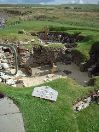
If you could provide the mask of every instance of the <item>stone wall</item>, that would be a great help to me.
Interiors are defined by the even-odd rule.
[[[41,40],[45,40],[45,42],[47,38],[47,42],[59,42],[65,44],[72,44],[72,47],[75,46],[75,42],[82,41],[87,37],[80,35],[80,33],[71,34],[63,32],[59,32],[53,31],[54,32],[48,31],[44,31],[42,32],[38,32],[38,36]]]
[[[71,53],[72,55],[72,61],[76,64],[80,66],[81,63],[85,61],[85,57],[81,54],[82,53],[77,50],[75,48],[74,51],[73,49]]]
[[[88,71],[88,75],[91,77],[93,76],[91,75],[98,76],[99,76],[99,42],[95,42],[92,46],[90,52],[89,51],[90,59],[88,60],[84,63],[82,63],[81,68],[82,71]]]
[[[52,65],[52,63],[56,63],[57,61],[61,61],[63,53],[63,49],[61,48],[50,48],[46,46],[42,46],[41,45],[37,46],[34,46],[33,49],[33,54],[31,54],[29,60],[26,62],[32,66],[36,65],[34,64],[42,65],[46,65],[47,64]]]

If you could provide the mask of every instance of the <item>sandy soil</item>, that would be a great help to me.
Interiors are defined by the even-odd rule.
[[[58,78],[65,77],[69,76],[70,77],[75,80],[78,84],[85,86],[85,81],[88,81],[89,79],[88,74],[85,72],[80,72],[79,67],[78,67],[74,64],[73,63],[70,65],[66,65],[61,63],[57,63],[58,72],[54,74],[50,74],[50,68],[48,67],[46,68],[42,67],[44,68],[40,67],[32,68],[32,70],[33,76],[31,77],[22,77],[21,81],[22,80],[23,80],[24,86],[27,87],[38,85],[43,83],[46,82],[54,80]],[[68,74],[68,75],[62,71],[65,71],[63,70],[70,71],[71,71],[71,74]]]

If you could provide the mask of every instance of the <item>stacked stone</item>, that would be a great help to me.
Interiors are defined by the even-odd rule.
[[[0,49],[0,53],[1,53],[3,57],[1,58],[2,60],[2,62],[7,63],[6,66],[8,63],[9,67],[10,68],[14,68],[14,64],[15,64],[14,60],[14,56],[12,51],[8,48],[4,47],[1,46]]]
[[[74,112],[75,111],[79,111],[83,109],[84,109],[90,105],[90,104],[95,103],[99,104],[99,90],[96,90],[92,92],[91,91],[89,95],[83,98],[78,99],[74,104],[73,107]]]
[[[29,50],[24,47],[25,46],[19,46],[17,47],[18,57],[18,64],[22,71],[28,76],[32,76],[32,70],[30,66],[29,59],[30,61],[30,54]]]
[[[8,60],[7,59],[6,55],[7,57],[7,53],[4,52],[3,48],[6,49],[6,48],[1,46],[0,49],[0,71],[1,69],[0,76],[0,82],[3,82],[9,85],[14,85],[15,87],[16,80],[15,79],[11,79],[13,78],[5,73],[3,73],[3,71],[6,72],[10,73],[11,72],[10,69],[12,67],[9,66],[9,62],[7,61],[12,61],[10,59]]]
[[[13,64],[14,64],[14,58],[13,54],[10,49],[4,46],[0,46],[0,82],[4,83],[11,86],[15,87],[20,84],[22,86],[23,86],[23,82],[20,80],[16,78],[20,76],[26,76],[20,71],[18,71],[17,75],[13,76],[9,74],[13,72],[14,72],[14,68],[15,68]]]
[[[18,48],[17,46],[18,56],[18,60],[19,66],[27,65],[26,64],[30,56],[30,54],[29,50],[24,47],[19,46]]]
[[[71,34],[59,32],[48,32],[46,37],[46,33],[44,32],[39,32],[38,34],[39,38],[43,40],[47,39],[48,42],[54,42],[66,44],[67,47],[71,48],[75,46],[75,42],[82,41],[85,37],[81,35],[79,35],[80,33],[75,34]]]
[[[6,58],[5,54],[2,48],[3,48],[1,45],[0,50],[0,70],[8,71],[10,67],[9,68],[8,62]]]
[[[61,56],[62,52],[61,49],[47,49],[46,47],[42,46],[38,48],[36,47],[33,48],[32,63],[35,64],[33,63],[40,64],[51,64],[51,65],[56,62],[60,60],[61,62]]]

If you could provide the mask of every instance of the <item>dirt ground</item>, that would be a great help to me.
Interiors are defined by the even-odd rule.
[[[33,86],[41,84],[45,82],[51,81],[59,78],[64,77],[66,78],[67,76],[72,78],[73,79],[79,84],[85,86],[85,82],[89,80],[88,74],[86,72],[82,72],[80,71],[78,66],[77,66],[73,63],[69,65],[67,65],[60,63],[55,64],[57,65],[58,72],[54,73],[55,74],[51,74],[50,70],[52,70],[48,67],[40,67],[32,68],[32,75],[33,73],[32,77],[22,77],[21,80],[23,80],[24,86],[27,87]],[[69,70],[69,75],[68,73]],[[64,72],[65,71],[67,72]]]
[[[58,69],[60,70],[60,74],[63,74],[61,75],[66,76],[66,74],[63,72],[64,70],[71,71],[71,74],[67,75],[67,76],[71,77],[73,79],[79,84],[85,86],[85,82],[89,80],[91,78],[88,77],[88,73],[86,72],[81,72],[79,68],[76,64],[72,63],[70,65],[66,65],[59,63],[58,64]]]

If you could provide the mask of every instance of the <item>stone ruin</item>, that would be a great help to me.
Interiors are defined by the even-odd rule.
[[[38,32],[36,34],[32,33],[37,36],[38,36],[41,44],[39,47],[35,46],[33,48],[33,55],[31,57],[30,62],[33,64],[30,65],[33,65],[35,63],[40,64],[38,65],[43,64],[51,64],[52,66],[52,63],[56,63],[57,61],[62,62],[66,64],[71,64],[71,62],[75,60],[76,61],[78,62],[75,62],[77,65],[81,63],[82,61],[83,63],[83,57],[78,52],[77,54],[77,58],[76,56],[76,54],[73,49],[74,49],[75,45],[76,47],[76,42],[85,40],[87,38],[84,36],[80,35],[80,33],[71,34],[63,32],[52,31],[48,31],[44,30],[46,31]],[[48,51],[47,45],[48,47],[51,43],[53,46],[53,48],[55,44],[59,44],[63,45],[64,48],[62,49],[54,49],[56,48],[49,50]],[[76,57],[76,58],[76,59],[74,58]],[[45,46],[47,47],[44,47]]]
[[[86,62],[81,65],[81,70],[84,71],[88,71],[89,78],[90,77],[92,77],[92,75],[97,76],[99,76],[99,42],[95,42],[92,46],[89,53],[90,57],[90,59]]]
[[[71,34],[60,32],[50,32],[42,31],[44,32],[39,32],[35,34],[40,38],[40,43],[42,44],[38,45],[34,44],[33,47],[33,53],[30,57],[29,64],[30,62],[30,65],[38,64],[39,65],[46,64],[53,65],[51,64],[58,62],[56,61],[61,62],[62,62],[66,64],[71,64],[72,58],[72,49],[76,46],[76,42],[84,40],[86,38],[83,36],[79,34],[81,33]],[[55,44],[59,44],[62,45],[62,48],[54,48]],[[53,46],[49,48],[50,43],[52,46],[53,44]]]
[[[30,66],[29,65],[28,61],[30,57],[30,51],[26,48],[24,47],[26,46],[20,45],[22,46],[18,45],[17,47],[18,59],[18,65],[23,72],[28,76],[31,76],[32,75],[32,71]]]
[[[62,46],[62,48],[55,48],[51,47],[53,48],[48,48],[47,46],[39,45],[34,45],[33,48],[33,54],[31,54],[30,59],[28,61],[29,64],[33,66],[36,65],[51,65],[52,67],[53,63],[56,63],[57,61],[61,61],[63,50],[64,50]]]
[[[26,48],[19,46],[14,46],[16,49],[17,54],[18,52],[17,60],[18,60],[16,65],[15,63],[15,59],[13,54],[14,54],[12,50],[10,48],[8,44],[7,48],[4,44],[4,46],[0,46],[0,82],[2,82],[6,84],[10,85],[14,87],[19,86],[24,86],[22,80],[20,80],[20,78],[25,76],[28,75],[26,76],[31,76],[32,74],[31,68],[26,63],[29,57],[29,52]],[[16,70],[17,65],[20,68],[18,69],[17,70],[16,75],[14,74]]]
[[[58,62],[62,62],[62,63],[67,65],[68,64],[72,64],[70,63],[74,60],[77,61],[77,58],[73,58],[73,53],[72,51],[75,46],[77,41],[81,41],[85,39],[85,37],[81,35],[80,34],[80,33],[73,34],[71,35],[67,33],[57,32],[49,32],[46,37],[47,37],[47,43],[44,43],[46,42],[45,38],[45,32],[36,32],[35,36],[36,35],[37,35],[43,43],[39,44],[35,44],[35,43],[34,39],[32,45],[33,45],[33,49],[32,47],[31,51],[24,47],[25,44],[21,44],[21,43],[16,44],[16,50],[18,54],[17,59],[18,59],[18,63],[17,63],[21,73],[21,74],[25,73],[23,74],[27,76],[32,76],[32,68],[34,68],[36,66],[43,66],[48,65],[50,69],[49,73],[54,74],[57,70],[56,63]],[[69,71],[64,70],[63,72],[67,75],[71,74],[71,72]],[[13,60],[8,61],[11,63],[12,63],[15,61]],[[60,46],[55,46],[55,44],[62,45]],[[12,80],[10,80],[11,84],[12,85],[13,85]],[[80,57],[79,61],[83,60]],[[75,56],[79,56],[78,54]],[[3,76],[6,76],[4,75],[0,74]],[[16,84],[16,83],[17,82],[13,83]],[[9,85],[9,80],[8,83]],[[43,42],[44,40],[45,42]],[[51,43],[51,47],[50,45]],[[51,69],[50,67],[51,65]],[[7,81],[6,82],[7,84]]]
[[[52,31],[54,32],[49,31],[49,32],[44,31],[42,32],[38,32],[38,37],[42,40],[46,42],[60,43],[65,44],[65,45],[67,48],[71,48],[76,46],[76,42],[81,41],[85,39],[85,36],[80,35],[80,33],[71,34],[63,32],[58,32]]]
[[[88,96],[81,98],[77,98],[79,99],[75,102],[74,102],[73,106],[73,110],[76,111],[80,111],[86,108],[93,103],[99,104],[99,90],[95,90],[95,91],[92,92],[92,90]]]
[[[10,68],[14,68],[15,61],[13,60],[15,59],[13,53],[13,51],[8,47],[4,46],[0,46],[0,70],[5,71],[6,71],[10,72]]]

